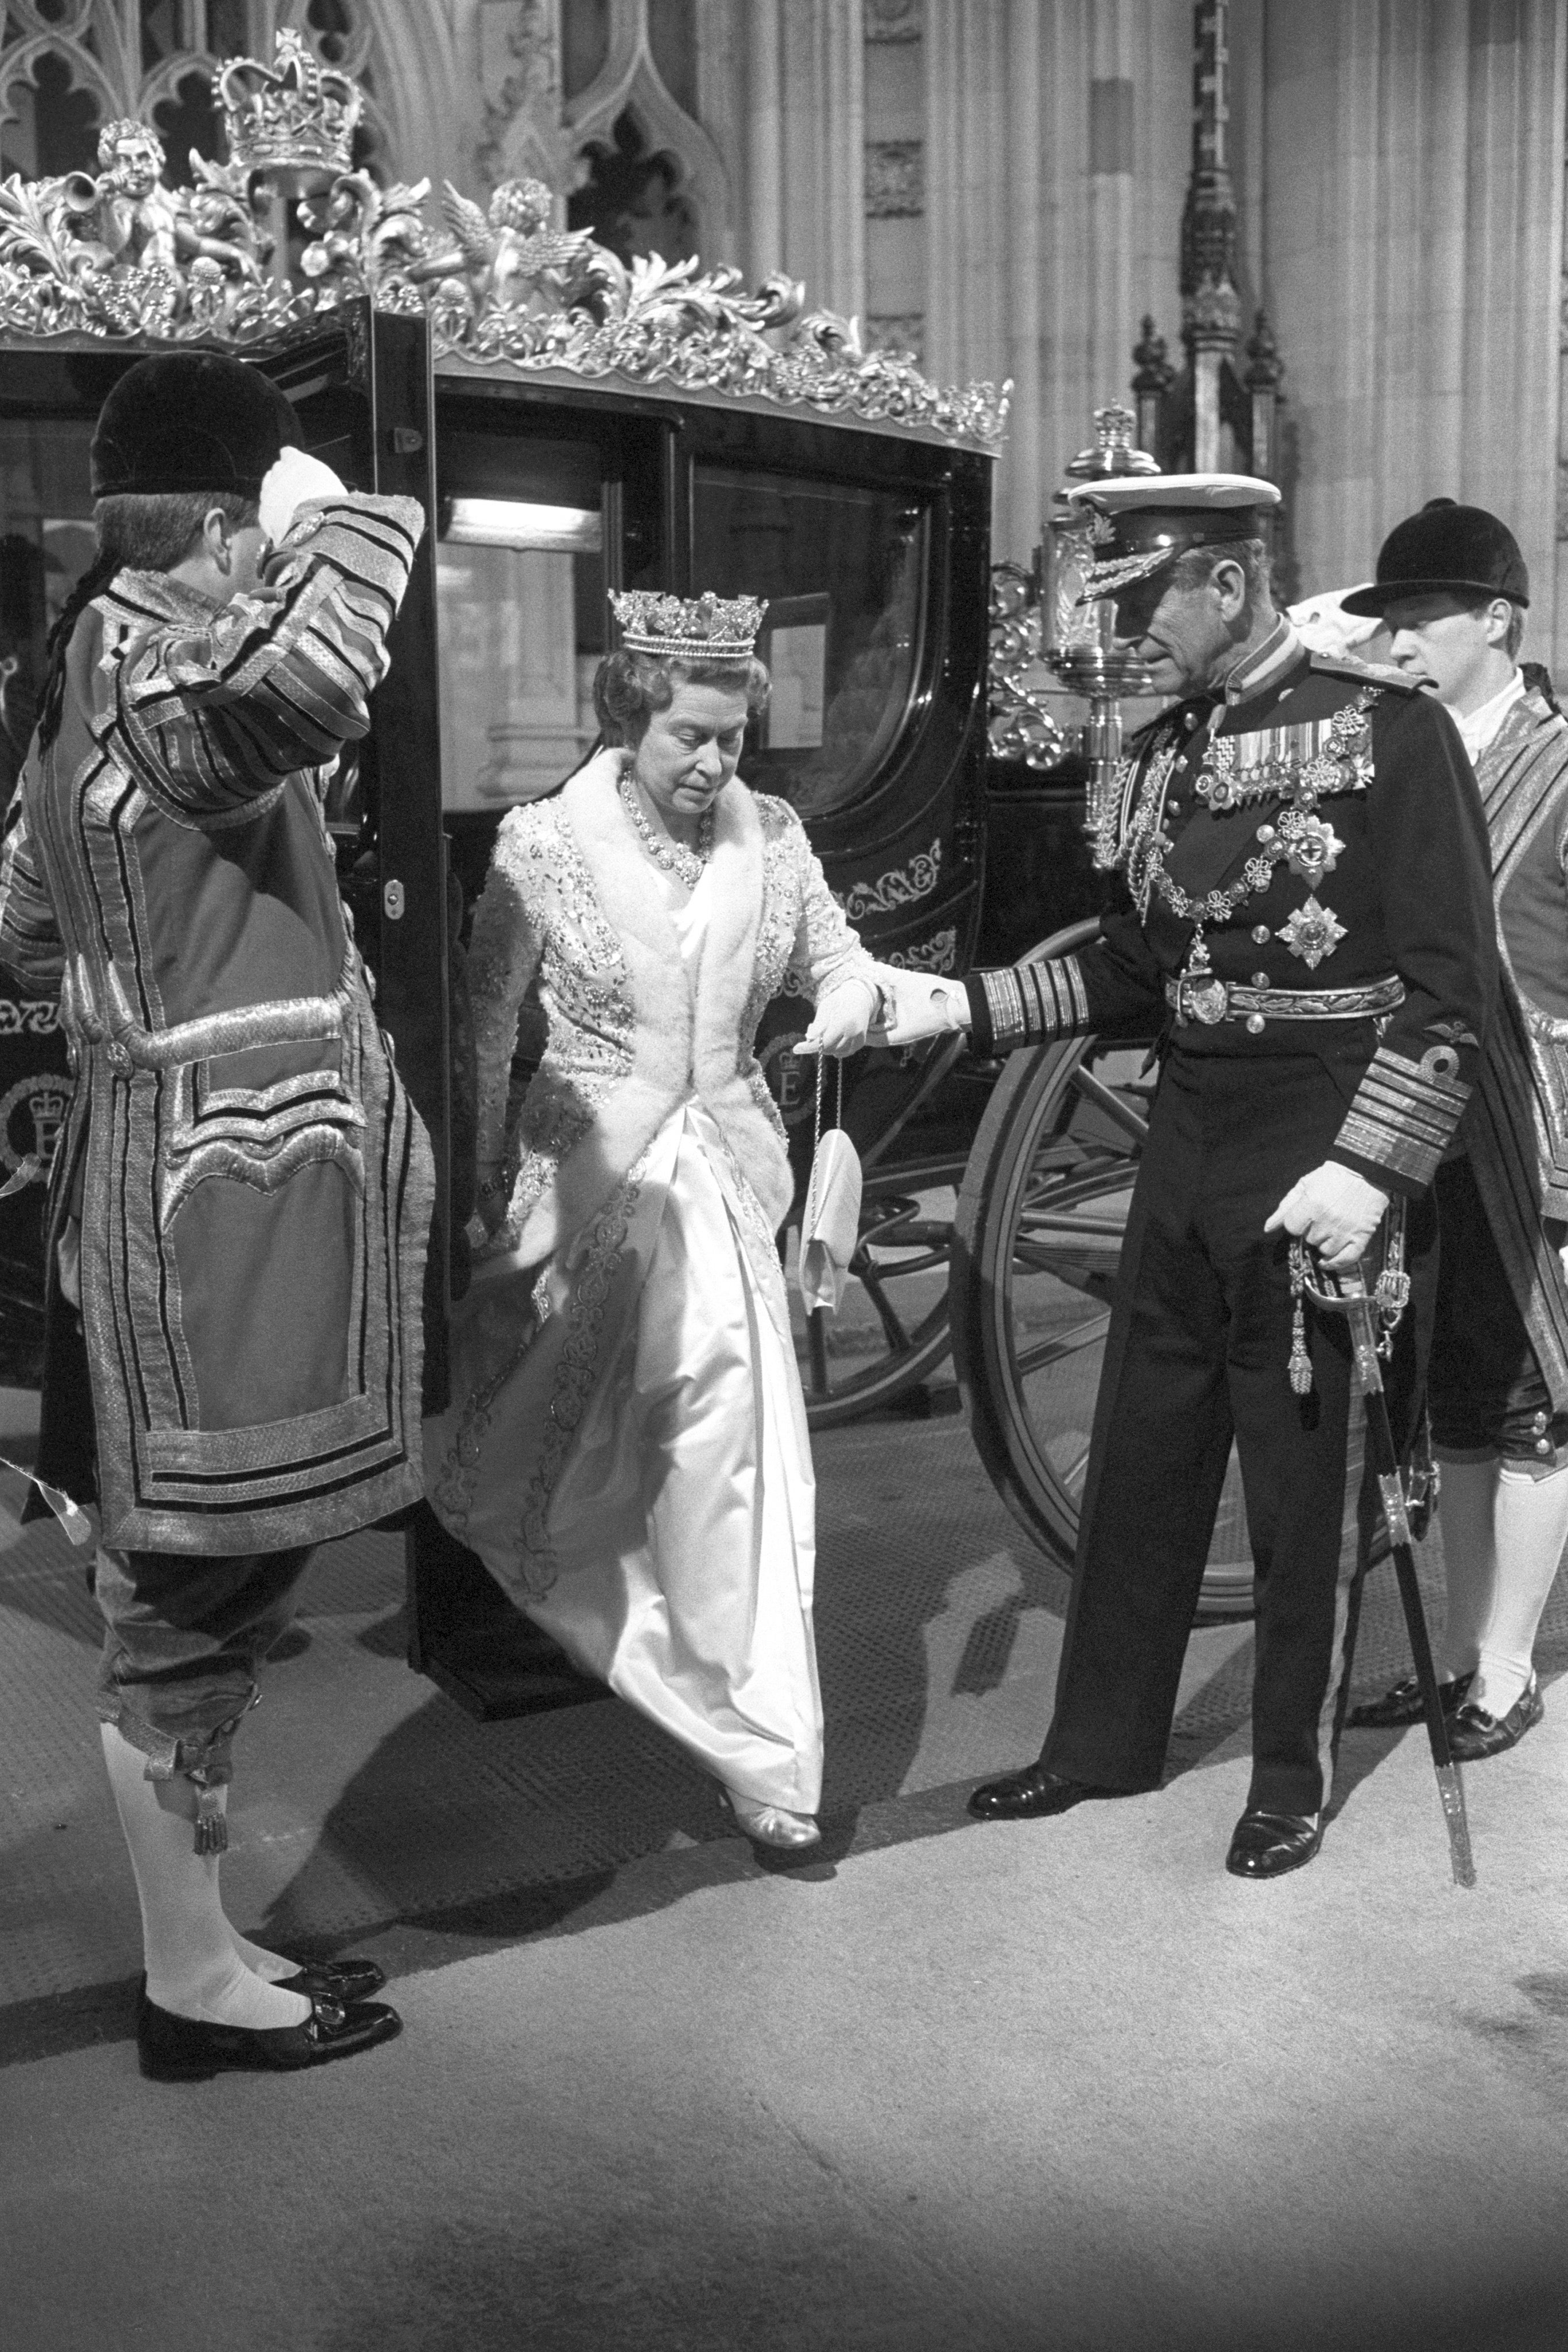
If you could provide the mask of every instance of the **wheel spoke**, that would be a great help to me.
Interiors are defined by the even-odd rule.
[[[1044,1235],[1054,1235],[1075,1239],[1109,1239],[1120,1242],[1124,1238],[1124,1223],[1116,1220],[1063,1216],[1031,1219],[1026,1234],[1021,1230],[1014,1244],[1015,1257],[1032,1244],[1038,1250]]]
[[[1082,1097],[1093,1103],[1128,1134],[1141,1148],[1147,1140],[1148,1129],[1146,1120],[1122,1100],[1119,1095],[1085,1067],[1082,1066],[1073,1073],[1072,1084]]]
[[[1108,1323],[1108,1315],[1103,1313],[1074,1327],[1069,1331],[1019,1352],[1016,1359],[1017,1368],[1020,1377],[1025,1377],[1084,1349],[1103,1338]]]

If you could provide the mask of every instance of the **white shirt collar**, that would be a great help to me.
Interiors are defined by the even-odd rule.
[[[1521,672],[1516,666],[1508,684],[1497,694],[1473,712],[1463,716],[1453,714],[1468,755],[1473,763],[1494,741],[1513,705],[1523,698],[1527,688]]]

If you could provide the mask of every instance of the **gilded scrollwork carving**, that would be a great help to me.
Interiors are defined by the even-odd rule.
[[[735,269],[647,257],[627,265],[587,233],[556,226],[557,197],[538,178],[504,179],[484,209],[447,184],[436,225],[428,216],[429,182],[387,187],[350,163],[359,91],[285,31],[271,67],[235,59],[217,77],[231,159],[219,165],[192,155],[193,187],[168,186],[162,142],[147,125],[125,120],[105,127],[97,178],[82,173],[0,184],[0,333],[214,340],[250,348],[361,296],[392,312],[428,309],[437,356],[520,373],[545,372],[751,399],[994,449],[1003,434],[1011,386],[936,387],[904,352],[867,350],[854,320],[807,308],[803,288],[779,274],[749,293]],[[297,285],[273,265],[271,226],[279,198],[295,202],[306,234]]]

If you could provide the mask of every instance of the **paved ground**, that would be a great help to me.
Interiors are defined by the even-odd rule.
[[[135,1902],[88,1722],[95,1630],[77,1561],[57,1532],[0,1528],[0,2341],[33,2352],[120,2347],[877,2347],[1203,2352],[1559,2351],[1568,2337],[1568,1929],[1562,1895],[1568,1814],[1568,1707],[1469,1782],[1482,1888],[1454,1890],[1423,1740],[1353,1734],[1343,1757],[1339,1815],[1317,1864],[1271,1890],[1228,1880],[1219,1861],[1246,1787],[1247,1629],[1195,1635],[1171,1776],[1160,1793],[1015,1829],[968,1824],[963,1800],[975,1777],[1031,1753],[1049,1706],[1064,1586],[991,1497],[960,1420],[863,1424],[822,1440],[821,1648],[831,1735],[824,1849],[799,1866],[767,1866],[727,1830],[703,1779],[616,1701],[482,1727],[402,1664],[400,1546],[376,1538],[330,1547],[313,1567],[298,1643],[248,1727],[225,1882],[235,1917],[280,1942],[374,1950],[393,1973],[408,2031],[396,2045],[310,2077],[163,2088],[141,2082],[129,2036]],[[1372,1589],[1360,1677],[1375,1686],[1401,1660],[1387,1573]],[[1568,1597],[1557,1596],[1543,1655],[1550,1673],[1568,1663]]]

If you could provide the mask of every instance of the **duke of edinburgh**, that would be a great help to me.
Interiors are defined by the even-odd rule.
[[[1474,780],[1448,714],[1395,676],[1310,656],[1270,603],[1262,528],[1274,487],[1245,477],[1192,476],[1100,482],[1081,491],[1104,517],[1091,595],[1115,595],[1117,635],[1137,646],[1159,690],[1181,697],[1134,742],[1103,849],[1124,874],[1129,898],[1084,953],[942,984],[897,974],[892,1041],[967,1025],[980,1052],[1007,1051],[1079,1033],[1162,1037],[1162,1066],[1128,1223],[1092,1439],[1077,1562],[1052,1724],[1039,1764],[976,1791],[971,1809],[985,1818],[1035,1816],[1157,1783],[1233,1435],[1239,1455],[1258,1585],[1253,1772],[1226,1866],[1243,1878],[1272,1877],[1318,1853],[1372,1505],[1343,1318],[1301,1314],[1291,1280],[1291,1236],[1301,1236],[1332,1269],[1358,1264],[1379,1229],[1401,1231],[1409,1304],[1397,1322],[1388,1386],[1400,1443],[1410,1442],[1437,1267],[1430,1184],[1473,1087],[1498,985],[1485,828]],[[1396,1245],[1385,1253],[1390,1314],[1404,1291]]]

